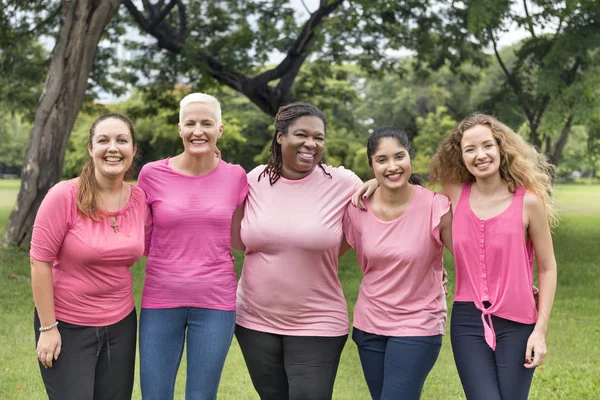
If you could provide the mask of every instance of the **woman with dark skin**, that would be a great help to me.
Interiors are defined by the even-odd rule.
[[[320,110],[310,104],[294,103],[280,108],[275,121],[275,132],[267,165],[258,166],[248,174],[249,192],[243,213],[239,213],[234,217],[232,245],[246,252],[244,266],[238,289],[238,307],[236,335],[244,356],[254,387],[262,400],[323,400],[331,398],[341,353],[347,338],[349,326],[346,303],[337,274],[338,263],[343,237],[342,222],[345,208],[352,194],[362,182],[356,175],[342,167],[331,167],[322,162],[326,140],[326,118]]]

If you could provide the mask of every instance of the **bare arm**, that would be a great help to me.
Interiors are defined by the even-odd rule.
[[[551,234],[545,210],[541,199],[531,193],[527,192],[524,201],[525,210],[528,222],[528,233],[534,247],[537,263],[539,290],[538,316],[533,333],[529,337],[525,356],[526,360],[525,367],[532,368],[541,365],[547,352],[545,339],[550,315],[553,304],[557,283],[557,269]]]
[[[342,242],[339,253],[339,257],[342,257],[345,253],[351,249],[351,247],[349,243],[347,241],[345,235],[342,240]]]
[[[31,276],[33,296],[40,321],[41,327],[46,327],[50,326],[56,322],[54,302],[53,286],[52,263],[31,259]],[[58,326],[49,330],[41,332],[36,349],[39,361],[47,368],[52,368],[52,361],[57,359],[61,351],[61,337]]]
[[[244,216],[245,200],[235,209],[232,219],[231,236],[231,247],[236,250],[245,251],[245,246],[241,239],[241,233],[240,235],[241,227],[241,222]]]
[[[442,188],[439,193],[444,195],[448,197],[451,203],[453,213],[459,200],[463,185],[459,184],[451,183],[453,184],[445,184]]]
[[[439,229],[440,233],[440,237],[445,246],[451,254],[453,254],[452,237],[452,210],[449,210],[441,219]]]

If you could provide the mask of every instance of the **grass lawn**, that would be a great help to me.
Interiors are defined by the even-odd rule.
[[[564,185],[557,188],[557,199],[561,214],[561,225],[555,232],[554,241],[559,270],[559,285],[547,339],[549,351],[545,364],[535,373],[530,399],[596,399],[600,398],[600,299],[600,257],[596,252],[600,239],[600,186]],[[28,254],[18,250],[0,249],[0,302],[2,309],[0,324],[0,399],[46,399],[35,356],[35,346],[32,326],[33,306],[29,276]],[[425,385],[422,399],[464,399],[453,360],[449,338],[445,337],[440,356]],[[354,343],[350,339],[345,347],[335,385],[334,398],[342,400],[369,399]],[[259,399],[253,389],[237,343],[234,339],[225,367],[219,391],[219,399]],[[353,252],[341,259],[339,275],[348,301],[349,311],[353,308],[361,275]],[[18,181],[0,181],[0,232],[6,223],[18,189]],[[139,304],[144,274],[143,260],[133,267],[135,297]],[[176,399],[183,399],[185,383],[185,355],[177,382]],[[133,398],[141,398],[138,379],[136,379]],[[243,255],[236,254],[236,270],[240,271]],[[453,281],[452,259],[447,257],[447,266]]]

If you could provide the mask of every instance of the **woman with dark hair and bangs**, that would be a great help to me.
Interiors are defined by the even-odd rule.
[[[232,247],[246,251],[244,266],[237,293],[237,318],[236,334],[254,386],[262,400],[303,399],[331,399],[341,353],[347,339],[349,325],[347,307],[338,276],[338,263],[343,237],[343,214],[350,197],[362,182],[354,173],[342,167],[332,167],[323,163],[326,138],[326,117],[317,107],[304,103],[293,103],[280,108],[275,119],[275,130],[268,163],[257,167],[248,174],[249,191],[243,212],[234,216]]]
[[[359,265],[364,273],[354,311],[352,338],[357,345],[364,374],[372,399],[395,399],[416,400],[420,397],[425,380],[438,358],[445,332],[447,311],[443,281],[443,257],[444,245],[452,252],[451,224],[452,217],[448,198],[420,186],[420,178],[412,173],[412,163],[414,152],[405,132],[395,127],[377,128],[367,141],[367,158],[378,186],[370,199],[365,200],[366,212],[349,204],[344,217],[344,232],[346,240],[356,251]]]
[[[90,157],[78,178],[60,182],[51,188],[41,204],[34,223],[30,252],[32,289],[35,305],[34,324],[40,370],[49,399],[131,399],[135,365],[137,321],[132,290],[132,276],[129,269],[143,254],[146,236],[151,230],[144,192],[136,186],[123,181],[130,167],[137,148],[133,126],[127,118],[118,114],[109,114],[96,119],[90,128],[88,150]]]

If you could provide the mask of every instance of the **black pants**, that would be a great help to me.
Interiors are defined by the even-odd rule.
[[[131,399],[133,385],[135,364],[137,320],[135,308],[127,317],[114,324],[101,327],[94,327],[75,325],[60,321],[58,328],[61,335],[62,345],[62,350],[57,360],[53,361],[53,367],[47,369],[38,361],[41,374],[49,399],[71,400],[127,400]],[[39,338],[40,321],[36,310],[34,317],[34,322],[36,346]]]
[[[534,328],[534,324],[523,324],[493,316],[492,321],[496,336],[496,347],[495,351],[488,346],[485,340],[481,313],[472,302],[455,302],[453,307],[451,321],[451,340],[455,361],[464,391],[468,400],[523,400],[527,399],[533,376],[535,370],[524,368],[527,341]]]
[[[279,335],[252,330],[236,325],[236,336],[239,343],[254,386],[262,400],[328,400],[332,398],[333,388],[342,351],[348,335],[338,337],[294,336]]]

